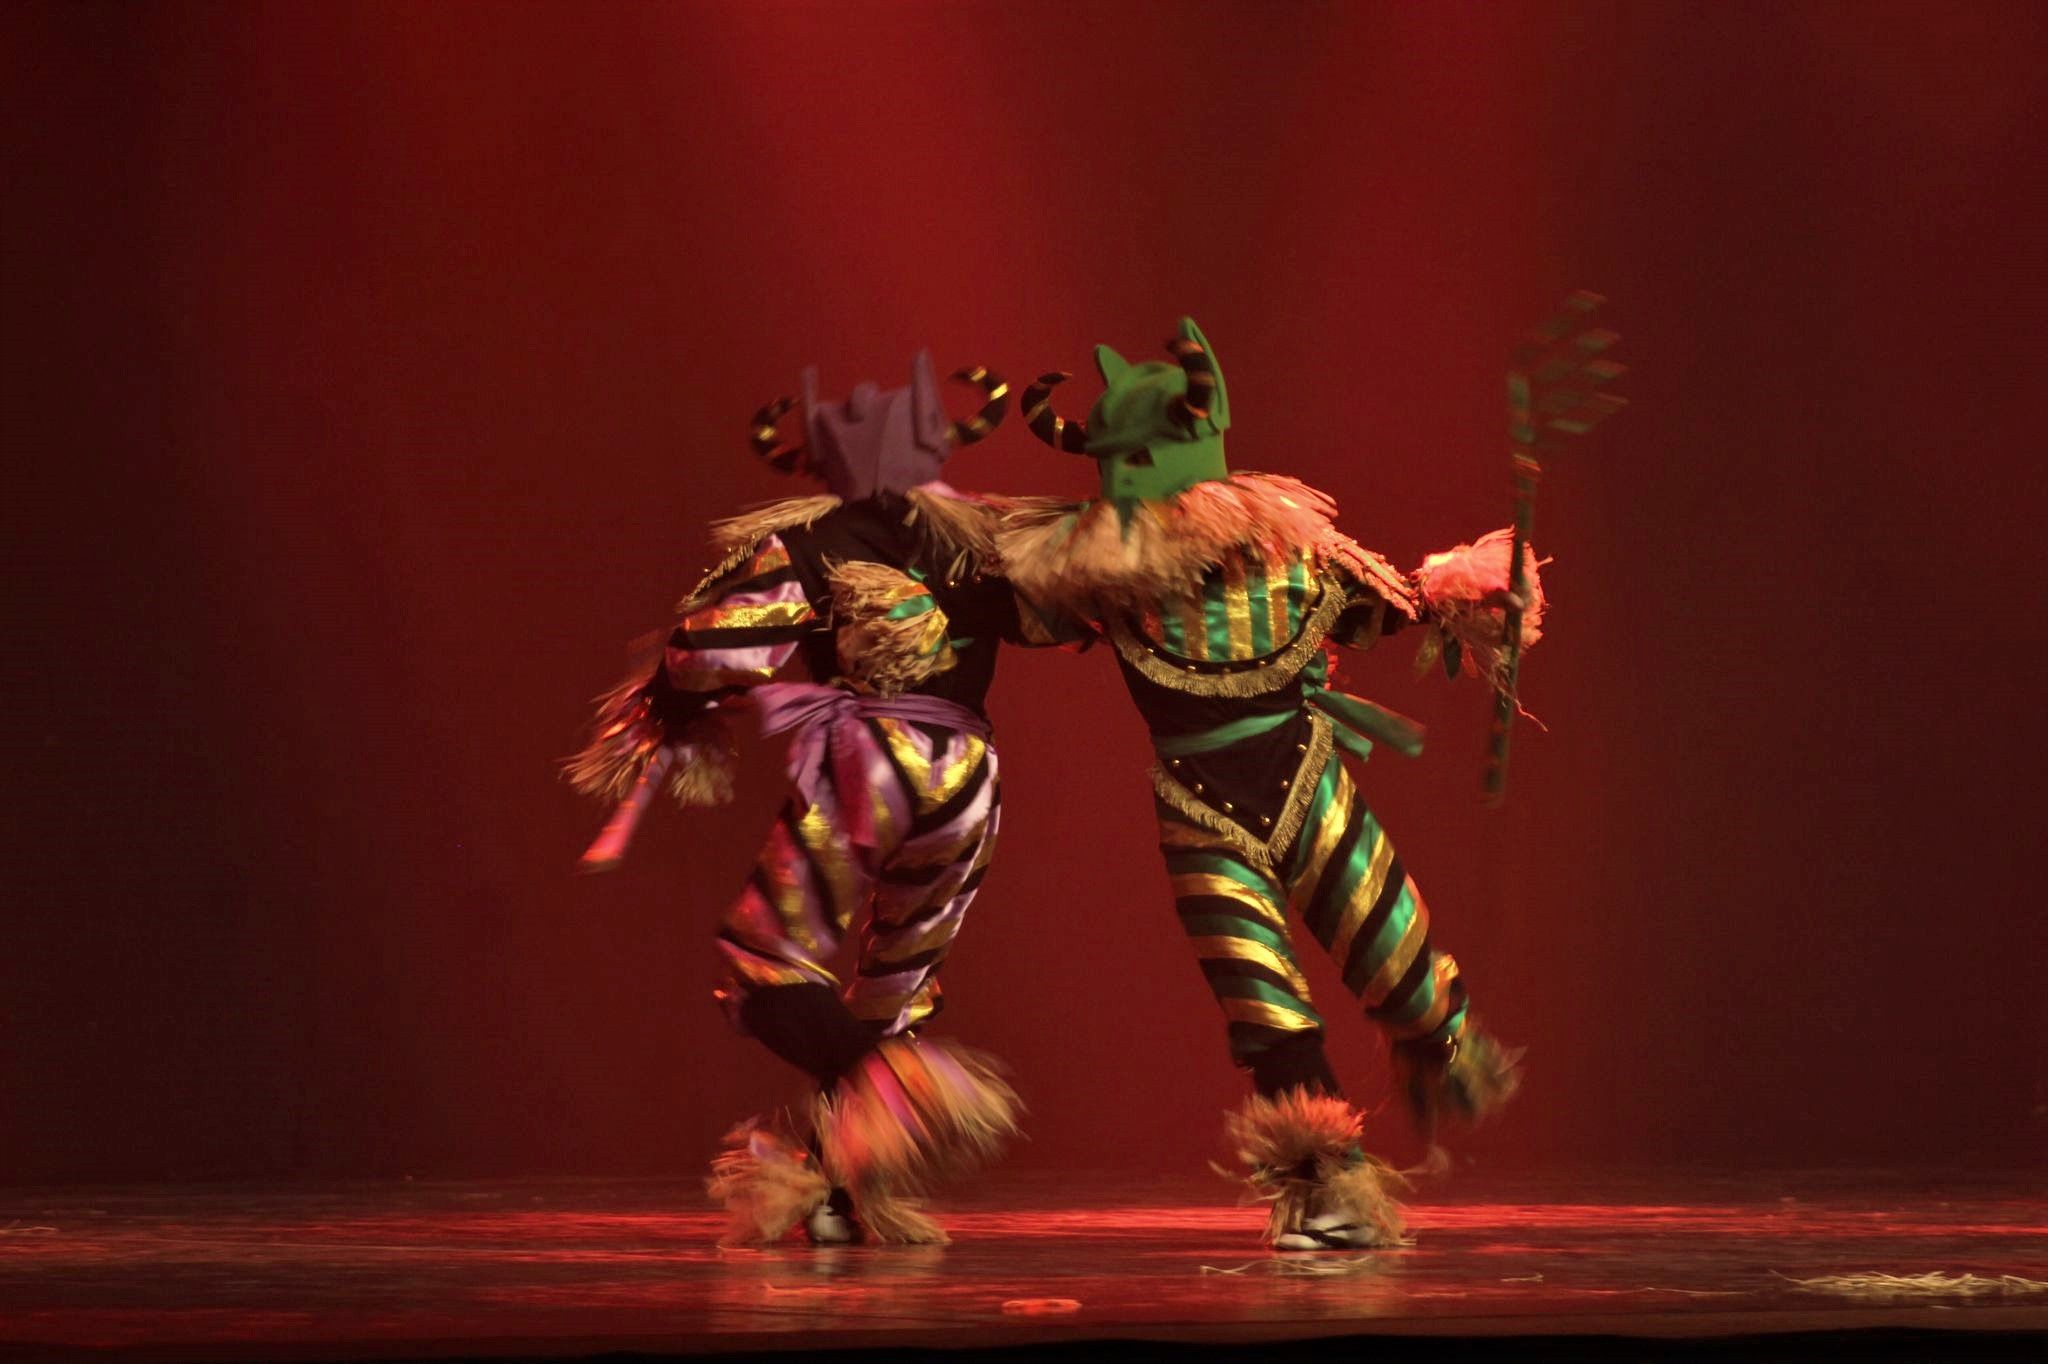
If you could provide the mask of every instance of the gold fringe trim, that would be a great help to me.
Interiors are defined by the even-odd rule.
[[[953,668],[958,660],[947,636],[949,621],[934,599],[931,610],[901,620],[888,618],[888,613],[907,599],[932,596],[926,585],[887,565],[855,559],[826,564],[834,603],[838,660],[845,675],[862,689],[883,697],[895,696]]]
[[[1308,751],[1297,768],[1289,794],[1270,836],[1263,839],[1204,802],[1157,762],[1148,771],[1158,797],[1189,822],[1218,835],[1229,847],[1245,856],[1258,871],[1277,876],[1280,857],[1302,831],[1318,783],[1332,755],[1334,742],[1332,722],[1314,711],[1308,713],[1311,729]]]
[[[1289,645],[1257,662],[1225,665],[1237,671],[1206,670],[1198,663],[1177,664],[1149,650],[1127,621],[1117,617],[1107,622],[1108,634],[1120,655],[1147,679],[1172,690],[1205,697],[1247,697],[1267,694],[1291,683],[1322,643],[1326,634],[1349,603],[1341,584],[1332,576],[1323,577],[1318,604]]]
[[[1342,1099],[1297,1088],[1271,1098],[1255,1095],[1226,1117],[1226,1131],[1235,1156],[1247,1167],[1248,1199],[1271,1203],[1266,1235],[1269,1243],[1299,1229],[1311,1215],[1337,1213],[1349,1224],[1373,1229],[1372,1245],[1395,1246],[1409,1244],[1402,1207],[1393,1193],[1408,1182],[1386,1162],[1359,1150],[1363,1118]]]
[[[676,612],[686,613],[701,600],[712,585],[746,561],[765,538],[783,530],[809,526],[844,504],[833,494],[814,494],[765,504],[741,514],[714,522],[709,530],[713,547],[723,553],[720,561],[704,574],[696,586],[676,605]]]
[[[999,499],[941,494],[923,487],[914,487],[903,494],[910,507],[905,523],[921,530],[932,549],[945,560],[944,575],[950,583],[983,570],[998,559],[997,532],[1006,504]]]

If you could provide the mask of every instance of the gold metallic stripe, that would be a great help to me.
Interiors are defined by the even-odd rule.
[[[844,934],[856,907],[855,874],[848,846],[839,830],[821,807],[811,806],[797,823],[797,837],[811,857],[812,862],[828,886],[832,902],[831,920],[837,931]]]
[[[1406,888],[1413,901],[1413,910],[1405,931],[1389,957],[1366,983],[1360,996],[1369,1008],[1384,1003],[1389,991],[1403,978],[1426,943],[1429,921],[1427,907],[1410,882]]]
[[[811,926],[805,887],[805,857],[784,829],[778,825],[777,834],[761,855],[758,865],[763,880],[769,891],[769,901],[787,937],[814,954],[823,947]]]
[[[879,718],[877,722],[894,757],[910,780],[920,812],[929,812],[956,796],[979,769],[986,755],[986,742],[977,735],[961,734],[958,755],[942,769],[920,751],[918,736],[904,723],[891,718]]]
[[[921,1022],[937,1011],[940,987],[936,977],[929,977],[907,1006],[901,1006],[898,1011],[905,1015],[909,1024],[914,1025]]]
[[[1380,895],[1393,859],[1393,850],[1384,830],[1375,825],[1367,870],[1344,907],[1338,927],[1329,949],[1331,958],[1342,968],[1347,961],[1355,937]]]
[[[786,548],[777,537],[763,543],[746,565],[748,578],[757,577],[790,566],[792,561]]]
[[[1205,601],[1200,593],[1185,595],[1177,604],[1182,626],[1184,655],[1190,659],[1204,661],[1210,658]]]
[[[694,631],[785,627],[803,624],[815,618],[808,601],[800,600],[729,606],[712,605],[693,613],[681,623],[685,633]]]
[[[1306,867],[1293,879],[1288,899],[1288,909],[1297,916],[1303,915],[1308,901],[1313,895],[1335,850],[1350,822],[1355,796],[1354,785],[1340,762],[1334,766],[1336,790],[1328,807],[1310,835],[1313,839]]]
[[[932,787],[928,808],[936,808],[958,795],[981,767],[986,753],[986,742],[978,736],[964,735],[959,757],[939,773]]]
[[[1308,984],[1295,963],[1267,945],[1246,939],[1228,936],[1197,936],[1189,939],[1198,958],[1241,960],[1261,966],[1279,976],[1299,998],[1306,1000],[1309,993]]]
[[[1256,919],[1285,933],[1286,919],[1275,902],[1264,897],[1234,878],[1212,873],[1185,873],[1171,877],[1173,895],[1177,900],[1196,897],[1210,897],[1230,900],[1250,909]]]
[[[1283,558],[1276,557],[1270,564],[1265,575],[1269,622],[1273,646],[1278,649],[1293,637],[1295,618],[1289,608],[1290,597],[1289,568],[1295,558],[1291,554]]]
[[[1432,1003],[1420,1018],[1405,1026],[1404,1030],[1414,1036],[1424,1036],[1435,1030],[1442,1022],[1451,1007],[1453,993],[1451,986],[1457,975],[1456,963],[1446,954],[1439,954],[1431,966],[1434,995]]]
[[[1255,1024],[1286,1032],[1313,1031],[1320,1025],[1315,1020],[1262,1001],[1223,996],[1218,1001],[1228,1020]]]
[[[1248,660],[1254,656],[1251,634],[1250,605],[1246,577],[1245,557],[1238,555],[1231,558],[1223,568],[1223,603],[1228,634],[1229,658],[1236,661]]]
[[[918,739],[902,722],[891,718],[879,718],[876,722],[898,766],[902,769],[916,793],[920,794],[930,785],[932,762],[921,750]]]
[[[883,783],[877,782],[869,788],[868,797],[870,802],[872,827],[880,847],[896,847],[900,837],[896,813],[887,798]]]

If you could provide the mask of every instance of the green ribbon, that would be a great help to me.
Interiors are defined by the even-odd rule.
[[[1153,747],[1160,756],[1179,757],[1215,751],[1277,728],[1294,718],[1290,711],[1271,714],[1248,716],[1205,730],[1183,735],[1155,738]]]
[[[1307,702],[1332,721],[1332,740],[1363,761],[1370,757],[1375,738],[1408,758],[1421,754],[1426,733],[1420,724],[1365,699],[1323,687],[1318,681],[1308,684]],[[1161,757],[1183,757],[1220,750],[1281,727],[1294,717],[1292,711],[1242,717],[1208,729],[1181,735],[1153,738],[1154,749]]]
[[[1308,694],[1309,703],[1333,720],[1333,739],[1363,760],[1370,755],[1374,737],[1406,757],[1418,757],[1424,748],[1425,730],[1420,724],[1363,698],[1311,684]]]

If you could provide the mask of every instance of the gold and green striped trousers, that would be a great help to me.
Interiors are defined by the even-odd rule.
[[[1300,831],[1286,846],[1255,857],[1245,839],[1197,824],[1163,798],[1157,803],[1161,840],[1180,919],[1227,1022],[1232,1057],[1243,1066],[1280,1040],[1323,1029],[1290,941],[1289,916],[1297,917],[1335,962],[1367,1017],[1394,1040],[1450,1040],[1463,1032],[1467,995],[1454,958],[1431,947],[1427,906],[1378,821],[1360,798],[1340,756],[1330,752],[1316,781]]]

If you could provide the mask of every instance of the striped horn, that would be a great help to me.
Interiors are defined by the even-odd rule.
[[[1188,385],[1186,395],[1175,399],[1171,408],[1173,415],[1191,428],[1200,421],[1209,419],[1218,382],[1212,361],[1202,344],[1190,338],[1176,337],[1166,343],[1167,350],[1182,367],[1187,377]]]
[[[1050,446],[1071,453],[1084,454],[1088,435],[1084,421],[1067,420],[1054,413],[1048,400],[1052,389],[1072,377],[1069,372],[1051,372],[1042,375],[1024,390],[1021,399],[1023,418],[1033,434]]]
[[[750,442],[754,453],[780,473],[791,474],[806,472],[809,466],[809,453],[806,445],[796,441],[784,441],[779,430],[780,421],[795,405],[795,401],[787,397],[781,397],[759,408],[753,415],[750,434]]]
[[[951,423],[951,436],[956,447],[972,444],[988,436],[1004,418],[1007,408],[1008,385],[1004,378],[979,365],[957,369],[948,377],[980,389],[985,399],[983,406],[974,414]]]

